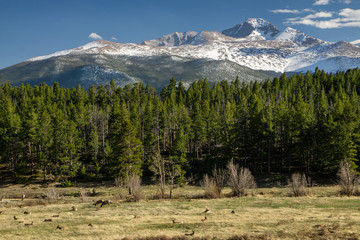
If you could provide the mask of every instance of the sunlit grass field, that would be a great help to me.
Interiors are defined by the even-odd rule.
[[[141,201],[133,202],[119,197],[119,188],[101,186],[61,188],[49,186],[45,188],[39,185],[30,185],[25,187],[21,185],[0,188],[0,211],[4,211],[0,216],[0,239],[137,239],[141,238],[162,239],[271,239],[358,239],[360,231],[360,197],[339,197],[337,187],[311,187],[311,195],[306,197],[290,197],[288,188],[261,188],[242,198],[225,197],[220,199],[206,199],[202,198],[204,191],[201,187],[188,187],[175,189],[175,199],[155,199],[158,191],[155,186],[144,187]],[[111,204],[102,207],[94,206],[94,202],[99,199],[112,200]],[[21,194],[25,194],[26,198],[22,201]],[[52,219],[52,222],[44,222],[45,219]],[[224,190],[225,194],[230,192],[229,188]],[[194,232],[193,236],[184,235]],[[32,214],[23,214],[26,210]],[[73,205],[78,211],[72,210]],[[207,208],[210,212],[204,213]],[[174,224],[172,220],[179,222]]]

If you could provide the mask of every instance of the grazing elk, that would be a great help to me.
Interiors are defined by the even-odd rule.
[[[102,202],[100,207],[102,207],[102,206],[110,204],[112,202],[110,200],[106,200]]]
[[[172,220],[173,224],[183,224],[183,221],[178,221],[174,219]]]
[[[103,200],[99,199],[101,200],[97,200],[94,204],[94,206],[98,206],[96,205],[101,204],[103,203]]]
[[[185,233],[185,236],[193,236],[195,233],[193,229],[192,233]]]
[[[28,226],[32,226],[33,225],[33,221],[30,223],[26,223],[23,225]]]
[[[202,213],[210,213],[211,211],[211,209],[210,211],[207,207],[206,210]]]

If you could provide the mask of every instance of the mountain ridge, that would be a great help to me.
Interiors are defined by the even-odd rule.
[[[351,43],[342,41],[334,43],[315,38],[293,28],[288,27],[280,31],[276,26],[261,18],[251,18],[224,31],[204,31],[198,32],[192,31],[171,33],[156,39],[145,41],[139,44],[131,43],[118,43],[102,40],[95,41],[76,48],[60,51],[47,55],[30,58],[22,63],[0,70],[0,81],[8,80],[12,82],[39,82],[42,78],[50,82],[54,79],[65,81],[61,76],[65,76],[75,82],[81,82],[86,84],[86,78],[93,84],[102,84],[114,78],[121,85],[137,82],[150,83],[156,83],[156,77],[159,82],[167,81],[171,74],[188,83],[206,77],[213,82],[224,80],[234,80],[237,75],[241,75],[241,81],[254,81],[254,76],[259,77],[258,81],[285,72],[294,72],[313,71],[318,62],[327,71],[339,71],[357,67],[360,63],[360,47]]]

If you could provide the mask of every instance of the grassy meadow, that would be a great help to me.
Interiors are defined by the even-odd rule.
[[[288,188],[260,188],[243,198],[236,198],[226,197],[218,199],[203,199],[204,190],[199,187],[187,186],[175,190],[175,199],[156,199],[158,191],[155,186],[148,186],[143,188],[141,201],[135,202],[124,199],[125,193],[114,187],[107,187],[103,185],[85,186],[79,186],[68,188],[59,188],[54,186],[30,185],[13,185],[0,188],[0,224],[0,239],[358,239],[360,231],[360,197],[342,197],[337,194],[339,190],[336,186],[328,187],[311,187],[311,195],[306,197],[290,197]],[[112,200],[111,204],[102,207],[94,206],[94,202],[99,199]],[[52,219],[52,222],[44,222],[45,219]],[[184,235],[194,232],[194,236],[189,236]],[[224,190],[225,194],[230,192],[229,188]],[[20,199],[22,194],[26,196],[24,200]],[[32,214],[24,214],[25,210]],[[73,212],[72,207],[78,209]],[[210,212],[204,213],[207,208]]]

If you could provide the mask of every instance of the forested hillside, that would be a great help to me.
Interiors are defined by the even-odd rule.
[[[67,178],[106,179],[133,174],[149,176],[154,174],[183,182],[188,176],[198,180],[203,173],[210,172],[215,165],[220,169],[231,159],[243,166],[249,167],[255,175],[270,172],[282,173],[297,172],[328,174],[335,174],[342,160],[350,161],[356,166],[360,141],[360,107],[358,94],[360,93],[360,70],[356,69],[335,73],[326,73],[317,69],[314,73],[299,74],[289,77],[284,74],[279,78],[270,79],[262,82],[242,83],[238,80],[231,82],[223,81],[212,86],[206,80],[199,80],[186,89],[181,82],[171,79],[169,85],[157,93],[152,87],[139,84],[117,89],[113,80],[109,86],[91,87],[88,91],[80,87],[70,89],[62,88],[56,83],[51,87],[44,84],[37,86],[24,85],[13,87],[6,83],[0,85],[0,159],[16,179],[22,179],[25,175],[57,180]]]

